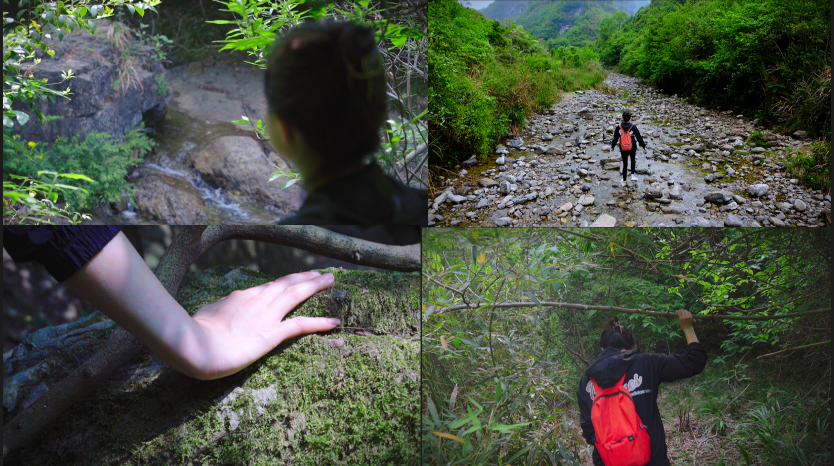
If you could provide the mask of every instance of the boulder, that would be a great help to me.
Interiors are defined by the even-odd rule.
[[[277,207],[283,213],[292,213],[299,209],[306,196],[303,189],[297,184],[281,191],[282,182],[268,182],[276,166],[287,170],[287,163],[271,151],[265,152],[262,144],[247,136],[223,136],[207,143],[188,155],[188,161],[191,167],[201,174],[204,180],[214,187],[220,187],[249,197],[259,202]]]
[[[756,183],[758,184],[749,185],[747,188],[748,193],[753,197],[760,197],[764,195],[768,192],[769,188],[768,184],[760,183]]]
[[[801,139],[805,138],[807,134],[806,131],[799,130],[795,132],[794,131],[793,136],[799,139]]]
[[[714,191],[705,195],[704,198],[707,202],[710,202],[716,204],[727,204],[733,200],[733,193],[728,191]]]
[[[488,178],[479,178],[478,182],[482,187],[487,188],[500,184],[496,181],[492,179]]]
[[[187,181],[182,178],[153,173],[140,178],[135,185],[137,191],[135,196],[136,204],[136,209],[141,215],[152,218],[162,224],[195,224],[207,221],[208,217],[204,200],[201,193]]]
[[[10,464],[45,464],[58,455],[62,465],[122,464],[189,464],[191,457],[200,464],[254,464],[271,460],[296,464],[319,464],[323,458],[339,458],[347,464],[379,464],[386,455],[396,454],[398,464],[419,464],[420,455],[419,402],[420,386],[419,332],[420,276],[369,271],[326,269],[335,275],[335,282],[328,291],[316,294],[292,311],[292,316],[339,317],[344,328],[292,338],[235,375],[211,381],[197,380],[176,372],[146,350],[111,375],[105,386],[80,401],[64,415],[45,427],[41,435],[51,442],[33,441],[3,457]],[[42,386],[53,387],[98,349],[117,325],[99,313],[70,324],[38,330],[35,340],[17,346],[4,361],[4,405],[14,389],[18,407]],[[240,289],[246,289],[278,279],[246,268],[216,267],[186,277],[175,298],[189,314]],[[8,418],[20,411],[14,408]]]
[[[616,224],[616,219],[608,214],[602,214],[589,226],[593,228],[598,227],[614,227]]]
[[[524,141],[520,138],[518,138],[507,141],[507,146],[518,149],[524,145]]]
[[[731,227],[742,227],[743,223],[741,219],[735,215],[734,214],[730,214],[725,218],[724,222],[724,226]]]
[[[460,164],[464,167],[471,167],[477,164],[477,160],[475,156],[474,155],[469,158]]]
[[[659,188],[653,187],[650,186],[645,189],[644,196],[647,199],[655,199],[660,198],[663,196],[662,192]]]
[[[794,207],[797,211],[801,212],[805,211],[807,207],[805,203],[801,200],[797,199],[794,203]]]
[[[41,63],[26,62],[20,63],[24,69],[30,66],[33,76],[39,80],[46,79],[50,89],[58,91],[70,88],[72,93],[69,99],[59,98],[40,101],[43,115],[64,117],[42,124],[24,102],[16,101],[12,108],[29,113],[29,122],[21,127],[15,120],[15,132],[20,132],[22,140],[52,142],[59,136],[70,140],[77,134],[82,140],[92,132],[105,132],[122,141],[126,132],[145,120],[148,127],[156,126],[163,119],[165,111],[174,94],[169,87],[164,89],[156,82],[166,80],[167,72],[150,47],[137,43],[122,23],[106,20],[95,20],[96,30],[94,36],[79,28],[58,41],[57,34],[52,33],[53,39],[43,39],[55,53],[52,57],[38,50],[36,57],[41,59]],[[123,45],[118,49],[107,38],[114,35],[124,38]],[[119,69],[128,66],[130,78],[118,81]],[[60,84],[62,74],[70,69],[77,76]],[[124,52],[126,46],[132,51],[128,54]]]
[[[501,227],[509,226],[512,225],[512,219],[509,217],[502,217],[495,220],[495,225]]]
[[[620,168],[620,162],[611,162],[603,165],[603,169],[606,170],[619,170]]]

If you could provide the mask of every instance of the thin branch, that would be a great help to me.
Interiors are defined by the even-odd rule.
[[[759,356],[755,359],[759,359],[769,357],[788,352],[796,350],[805,349],[812,347],[822,346],[824,345],[828,345],[832,342],[830,340],[806,345],[795,347],[789,348],[772,353],[767,354]]]
[[[613,306],[586,305],[582,304],[551,302],[541,302],[537,303],[529,302],[509,302],[507,303],[493,304],[492,307],[503,308],[528,307],[562,307],[571,309],[588,310],[597,310],[607,312],[620,312],[632,314],[638,314],[662,317],[670,317],[677,318],[677,313],[659,312]],[[758,316],[743,316],[708,314],[695,314],[692,318],[707,320],[763,321],[807,316],[808,315],[830,312],[832,308],[828,307],[799,313],[791,313],[778,315]],[[489,306],[489,303],[479,303],[468,306],[466,305],[459,305],[453,306],[436,311],[438,313],[469,308],[475,308],[483,306]]]

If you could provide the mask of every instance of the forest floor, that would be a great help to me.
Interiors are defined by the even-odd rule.
[[[676,96],[668,96],[634,78],[610,71],[602,88],[569,93],[549,109],[532,116],[520,137],[499,143],[489,162],[454,171],[440,170],[432,175],[431,192],[434,202],[429,207],[430,226],[588,226],[605,214],[618,226],[825,226],[830,212],[830,194],[804,187],[785,169],[787,157],[795,150],[807,151],[811,141],[800,133],[784,135],[767,131],[741,115],[715,111],[688,104]],[[625,110],[631,111],[633,120],[646,144],[646,152],[639,149],[636,158],[636,179],[622,185],[620,150],[610,150],[613,131]],[[751,185],[765,184],[767,188],[750,189]]]
[[[669,458],[673,465],[831,465],[829,440],[830,434],[830,360],[825,364],[829,349],[825,347],[807,354],[790,354],[782,357],[757,360],[751,356],[726,358],[723,363],[715,363],[722,358],[711,358],[703,372],[695,377],[661,385],[657,402],[664,425]],[[580,412],[573,405],[565,411],[566,417],[578,419]],[[589,447],[583,455],[582,466],[592,466]]]

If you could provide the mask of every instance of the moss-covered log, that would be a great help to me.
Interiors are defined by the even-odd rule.
[[[343,324],[331,333],[309,335],[289,340],[246,369],[227,378],[203,382],[185,376],[159,362],[147,349],[110,379],[107,387],[74,407],[46,427],[39,437],[3,458],[11,464],[283,464],[306,465],[337,464],[417,464],[419,457],[419,278],[414,274],[327,270],[337,277],[333,286],[302,304],[292,315],[339,317]],[[116,325],[97,313],[86,321],[44,329],[4,356],[4,418],[9,419],[91,355]],[[276,279],[249,269],[214,268],[186,278],[176,298],[190,314],[236,289],[244,289]]]

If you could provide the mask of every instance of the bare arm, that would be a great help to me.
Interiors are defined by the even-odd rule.
[[[675,312],[678,314],[678,319],[687,341],[687,344],[694,343],[698,342],[692,323],[693,319],[691,313],[687,310],[679,310]]]
[[[333,283],[332,275],[321,276],[316,272],[294,274],[254,288],[234,292],[227,297],[200,309],[192,316],[169,294],[123,234],[119,233],[95,257],[65,282],[71,289],[140,340],[166,363],[186,375],[205,380],[223,377],[239,371],[267,353],[285,339],[305,333],[330,330],[339,324],[331,319],[298,317],[281,323],[282,318],[300,303]]]

